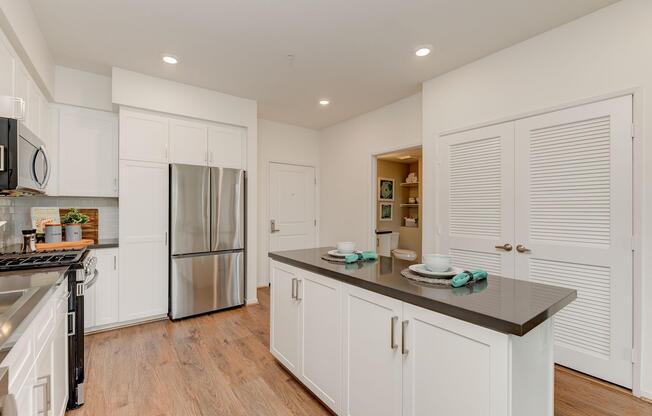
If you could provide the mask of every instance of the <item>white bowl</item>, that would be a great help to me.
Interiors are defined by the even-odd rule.
[[[355,250],[355,243],[353,242],[337,242],[336,245],[337,250],[341,253],[346,254],[353,253]]]
[[[426,268],[430,271],[435,272],[444,272],[450,269],[451,265],[451,259],[449,255],[433,254],[424,254],[422,257]]]

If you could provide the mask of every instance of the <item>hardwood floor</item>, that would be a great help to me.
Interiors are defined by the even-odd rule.
[[[169,415],[174,416],[261,415],[302,415],[306,416],[331,415],[329,411],[275,361],[269,352],[269,289],[260,289],[258,295],[260,304],[177,322],[163,321],[91,335],[86,338],[86,404],[80,409],[66,413],[72,416],[148,416]],[[652,416],[652,404],[634,398],[624,390],[589,378],[559,367],[556,371],[555,392],[555,416]]]

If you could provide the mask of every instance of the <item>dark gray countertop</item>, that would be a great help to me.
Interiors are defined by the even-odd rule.
[[[114,248],[119,247],[119,239],[115,238],[116,239],[100,239],[94,244],[89,245],[87,248],[92,249]]]
[[[57,288],[64,280],[67,267],[59,267],[55,268],[25,270],[10,272],[0,272],[0,298],[8,293],[15,292],[23,292],[22,296],[16,300],[10,299],[6,306],[10,306],[0,314],[0,352],[0,363],[6,357],[32,321],[55,292]]]
[[[577,295],[576,290],[489,275],[488,280],[469,287],[454,288],[430,286],[411,281],[401,276],[400,272],[412,263],[394,258],[380,257],[376,262],[347,265],[331,263],[321,259],[322,255],[333,247],[269,253],[269,257],[280,262],[332,278],[421,307],[500,332],[522,336],[552,316],[575,299]]]

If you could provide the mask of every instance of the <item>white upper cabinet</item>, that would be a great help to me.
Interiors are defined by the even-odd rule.
[[[244,134],[245,130],[240,127],[224,125],[214,125],[209,127],[208,134],[208,151],[209,165],[212,166],[232,168],[244,169],[243,157],[246,153],[244,150],[245,145]]]
[[[118,195],[118,162],[117,158],[118,146],[118,132],[117,117],[113,113],[61,106],[59,113],[59,194],[66,196],[84,196],[113,197]]]
[[[128,109],[120,109],[120,159],[151,162],[168,163],[169,119],[143,111]]]
[[[12,52],[5,42],[0,39],[0,95],[14,96],[14,57]]]
[[[205,124],[182,120],[170,119],[170,162],[177,163],[195,165],[206,165],[208,160],[207,143],[207,125]]]

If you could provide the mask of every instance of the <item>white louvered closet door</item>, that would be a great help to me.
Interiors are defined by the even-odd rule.
[[[467,269],[482,268],[493,274],[514,278],[514,252],[496,248],[514,242],[514,123],[506,123],[442,137],[440,152],[441,191],[439,199],[440,216],[440,248],[442,253],[450,253],[453,265]]]
[[[561,364],[626,387],[632,385],[632,204],[632,141],[631,136],[632,114],[632,96],[626,96],[520,120],[515,123],[516,159],[516,245],[521,244],[529,251],[516,251],[516,276],[536,282],[572,288],[578,290],[578,299],[555,315],[555,361]]]

